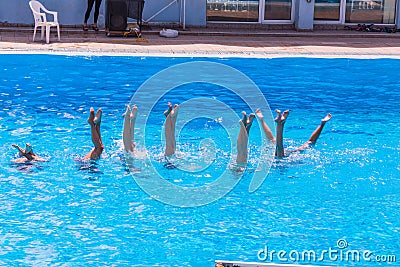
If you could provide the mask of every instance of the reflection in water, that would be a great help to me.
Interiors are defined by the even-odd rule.
[[[82,161],[78,161],[78,170],[81,171],[87,171],[88,173],[95,174],[103,174],[103,173],[98,167],[98,160],[90,160],[86,161],[80,160]]]
[[[15,169],[24,173],[32,173],[36,171],[40,171],[43,170],[44,167],[38,162],[32,162],[26,161],[28,162],[20,163],[12,162],[11,165],[12,168],[16,168]]]
[[[221,21],[244,22],[257,22],[259,15],[259,2],[257,1],[229,0],[231,1],[223,0],[207,0],[207,21]]]

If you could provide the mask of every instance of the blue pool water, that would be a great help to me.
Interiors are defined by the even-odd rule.
[[[211,204],[195,208],[181,208],[167,205],[155,200],[139,188],[122,159],[121,139],[124,104],[129,103],[136,89],[155,73],[175,64],[194,61],[188,58],[91,57],[36,55],[0,55],[0,62],[0,206],[0,266],[80,266],[88,263],[97,266],[213,266],[215,259],[259,261],[257,253],[266,246],[271,250],[314,250],[319,253],[330,248],[337,249],[337,240],[344,239],[348,244],[347,249],[362,251],[369,250],[375,255],[395,255],[400,262],[400,147],[399,118],[400,82],[397,77],[400,70],[400,61],[389,59],[370,60],[291,58],[267,59],[200,59],[226,64],[239,70],[251,78],[263,92],[271,108],[290,109],[291,113],[285,127],[285,145],[292,148],[303,143],[328,111],[334,115],[313,149],[275,161],[265,181],[257,191],[249,193],[248,188],[257,157],[255,137],[260,135],[255,126],[250,133],[249,170],[230,193]],[[163,168],[161,141],[164,109],[167,101],[182,102],[194,95],[214,98],[228,104],[239,114],[246,104],[222,88],[208,85],[188,84],[170,92],[157,102],[149,119],[150,127],[146,135],[151,137],[146,149],[160,172],[173,184],[195,186],[210,183],[230,161],[228,138],[217,121],[202,119],[191,122],[181,131],[180,147],[188,158],[196,158],[196,147],[203,138],[217,139],[217,154],[210,168],[195,174]],[[75,161],[92,147],[89,130],[86,120],[90,106],[103,108],[102,134],[105,150],[102,159],[89,166]],[[20,166],[11,162],[17,156],[10,144],[30,142],[36,152],[49,161]],[[358,262],[324,259],[319,265],[356,266],[397,266],[399,263]],[[145,167],[139,161],[136,176],[145,173]],[[272,261],[283,263],[275,257]]]

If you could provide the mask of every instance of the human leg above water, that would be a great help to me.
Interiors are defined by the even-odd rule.
[[[168,109],[163,113],[166,117],[164,129],[165,135],[166,144],[165,151],[165,156],[170,156],[175,153],[176,147],[175,129],[178,112],[179,107],[178,103],[177,105],[176,103],[172,109],[172,105],[169,101],[168,104]]]
[[[138,108],[135,106],[132,107],[132,110],[129,105],[126,105],[126,110],[124,114],[123,113],[124,118],[123,135],[123,142],[124,148],[126,152],[133,152],[135,147],[134,140],[134,129],[135,123],[137,116],[137,112]]]
[[[284,125],[288,116],[290,112],[290,110],[285,110],[281,115],[281,111],[277,109],[276,108],[277,117],[276,115],[275,122],[277,123],[276,132],[276,148],[275,155],[279,157],[284,157],[285,155],[283,143],[283,133]]]
[[[104,149],[104,146],[102,142],[100,128],[102,116],[102,110],[100,109],[96,112],[96,116],[95,116],[93,108],[90,108],[90,112],[88,120],[88,122],[91,128],[91,138],[94,145],[94,147],[84,158],[85,160],[96,159],[100,158],[101,155]]]
[[[246,111],[242,111],[242,118],[239,122],[240,126],[240,129],[237,141],[237,155],[236,162],[239,163],[245,163],[247,162],[248,152],[248,137],[249,133],[255,114],[251,113],[247,119]]]
[[[261,123],[263,130],[268,140],[274,143],[276,143],[275,137],[274,137],[272,132],[270,128],[268,126],[264,120],[264,117],[260,109],[257,109],[256,111],[256,115]]]
[[[301,146],[296,149],[296,150],[300,151],[306,149],[315,144],[319,137],[327,121],[328,122],[332,117],[332,116],[329,112],[321,121],[320,125],[317,126],[317,127],[311,135],[308,141],[306,142]]]

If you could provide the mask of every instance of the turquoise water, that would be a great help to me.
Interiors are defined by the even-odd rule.
[[[263,92],[271,108],[290,109],[291,113],[285,127],[285,143],[288,148],[303,144],[327,112],[333,113],[314,149],[275,161],[266,180],[255,193],[248,192],[251,175],[255,168],[258,130],[251,131],[249,170],[232,191],[216,202],[198,208],[182,208],[166,205],[153,199],[139,188],[123,161],[121,148],[122,112],[138,87],[154,74],[172,65],[196,60],[187,58],[92,57],[36,55],[0,55],[0,147],[3,155],[0,159],[0,265],[9,266],[80,266],[88,263],[97,266],[212,266],[215,259],[259,261],[257,253],[267,245],[270,250],[314,250],[319,253],[330,248],[337,248],[337,240],[346,239],[349,249],[372,252],[376,255],[395,255],[400,262],[400,196],[400,150],[399,117],[400,83],[397,78],[400,68],[400,61],[388,59],[370,60],[291,58],[269,59],[201,59],[230,65],[249,76]],[[163,169],[162,150],[160,139],[166,101],[182,102],[194,96],[211,96],[231,106],[238,114],[246,105],[221,87],[188,84],[172,91],[157,102],[150,118],[148,152],[162,174],[172,183],[196,186],[209,183],[230,161],[228,140],[217,121],[202,119],[189,123],[182,133],[181,148],[187,157],[196,158],[195,146],[204,138],[217,139],[217,154],[210,168],[200,173],[184,174],[178,169]],[[105,150],[102,160],[86,165],[75,160],[91,150],[90,132],[86,120],[90,106],[103,108],[102,134]],[[36,152],[49,161],[28,165],[18,165],[10,162],[17,156],[10,144],[30,142]],[[397,266],[397,263],[354,262],[325,259],[320,265],[355,266]],[[147,172],[139,159],[137,176]]]

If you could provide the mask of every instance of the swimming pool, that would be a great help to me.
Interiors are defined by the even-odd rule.
[[[292,148],[305,141],[325,114],[330,111],[334,117],[326,126],[315,148],[274,162],[267,179],[255,193],[248,193],[250,173],[255,171],[254,162],[256,155],[250,153],[249,170],[232,191],[217,201],[197,208],[182,208],[166,205],[153,199],[139,188],[121,157],[122,112],[137,88],[155,73],[175,64],[200,60],[187,58],[92,57],[38,55],[0,55],[0,144],[3,155],[0,160],[0,240],[1,250],[0,265],[59,265],[76,266],[87,264],[110,266],[212,266],[215,259],[259,261],[258,252],[267,246],[269,250],[314,250],[318,252],[337,247],[337,240],[347,241],[349,249],[362,251],[369,250],[376,255],[396,255],[399,262],[400,172],[400,152],[399,115],[400,85],[397,76],[400,69],[400,60],[382,59],[373,60],[290,58],[264,59],[200,59],[225,64],[240,70],[254,81],[265,95],[270,107],[292,110],[285,127],[285,144]],[[185,179],[178,169],[159,168],[170,182],[189,185],[207,184],[229,161],[227,144],[217,121],[199,120],[188,124],[183,133],[182,149],[193,157],[192,149],[202,138],[218,138],[220,146],[212,168],[207,169],[209,176],[192,174],[191,179]],[[170,92],[155,105],[150,122],[149,136],[160,137],[166,101],[183,102],[193,95],[214,97],[232,107],[238,113],[247,107],[238,98],[219,88],[188,84]],[[102,159],[88,167],[76,162],[76,158],[87,153],[92,146],[86,120],[90,106],[103,108],[102,134],[106,149]],[[17,155],[10,144],[32,142],[35,151],[50,161],[22,168],[10,162]],[[345,266],[385,266],[389,263],[343,261],[326,259],[318,264]],[[148,150],[156,163],[162,152],[160,144],[150,140]],[[249,136],[252,140],[258,134],[255,129]],[[254,150],[257,144],[251,141],[249,149]],[[280,262],[275,255],[274,262]]]

